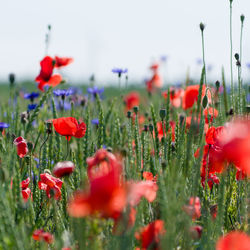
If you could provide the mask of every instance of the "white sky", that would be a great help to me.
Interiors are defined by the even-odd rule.
[[[111,72],[112,67],[126,67],[129,71],[129,79],[141,80],[149,74],[148,67],[152,60],[168,54],[169,58],[165,74],[168,81],[180,80],[184,78],[189,65],[190,67],[191,77],[200,74],[200,68],[196,63],[196,59],[201,57],[201,42],[199,25],[200,21],[206,24],[205,34],[206,62],[213,65],[213,69],[210,74],[210,79],[220,79],[221,73],[221,65],[225,66],[226,75],[229,76],[229,0],[88,0],[1,0],[0,8],[0,79],[7,79],[8,72],[15,72],[19,79],[26,77],[35,78],[39,71],[39,62],[44,55],[45,47],[44,43],[47,24],[52,24],[51,45],[49,49],[49,55],[71,56],[75,59],[74,63],[65,69],[64,73],[70,81],[87,79],[94,72],[100,84],[105,84],[110,81],[117,80]],[[250,0],[234,0],[233,5],[234,53],[239,51],[240,23],[240,17],[242,13],[246,16],[245,20],[243,40],[243,73],[245,78],[249,78],[250,72],[244,65],[250,61]],[[236,67],[234,67],[235,73],[236,78]]]

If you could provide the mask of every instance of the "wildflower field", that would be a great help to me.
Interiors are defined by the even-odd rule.
[[[202,67],[199,82],[194,82],[184,76],[182,83],[177,86],[170,83],[166,84],[160,72],[164,59],[162,58],[150,65],[151,77],[140,85],[129,84],[128,69],[120,68],[110,69],[110,74],[117,75],[117,86],[100,86],[92,76],[88,83],[83,85],[73,85],[63,79],[61,69],[74,62],[73,58],[55,56],[46,54],[40,61],[40,70],[31,83],[18,83],[14,73],[9,75],[9,83],[0,86],[0,190],[0,249],[139,249],[189,249],[250,250],[249,208],[250,142],[250,109],[249,100],[250,90],[248,82],[242,79],[242,51],[235,53],[231,47],[231,78],[225,81],[224,68],[215,83],[208,81],[206,68],[204,34],[207,28],[200,23]],[[242,14],[238,21],[243,25],[245,18]],[[237,73],[237,81],[233,81],[233,72]],[[49,25],[47,37],[51,29]]]

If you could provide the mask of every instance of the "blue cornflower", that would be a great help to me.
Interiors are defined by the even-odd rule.
[[[24,94],[24,98],[26,99],[30,99],[30,100],[32,103],[34,99],[38,97],[39,97],[40,94],[37,92],[31,92],[33,93],[28,93]]]
[[[127,73],[128,71],[128,69],[114,68],[112,70],[113,73],[117,73],[119,78],[120,77],[122,77],[120,76],[124,73]]]
[[[198,65],[202,65],[203,62],[201,58],[198,58],[197,57],[196,62]]]
[[[59,101],[57,101],[55,100],[56,109],[59,110],[71,110],[71,106],[70,102],[64,101],[65,102]]]
[[[99,119],[97,118],[93,119],[92,118],[91,123],[94,125],[98,125],[99,123]]]
[[[29,112],[30,111],[35,109],[37,106],[37,104],[29,104],[28,107]]]
[[[250,103],[250,94],[247,94],[246,100],[247,98],[247,103]]]
[[[74,90],[70,88],[68,89],[59,89],[53,90],[53,94],[58,97],[59,96],[63,97],[71,95],[74,93]]]
[[[93,86],[91,89],[91,87],[87,88],[87,91],[90,95],[91,93],[92,99],[95,99],[98,94],[101,98],[102,93],[104,92],[104,88],[103,87],[99,89],[98,88],[97,86]]]
[[[0,129],[8,128],[10,125],[6,123],[2,122],[0,122]]]
[[[250,68],[250,62],[248,62],[247,64],[246,62],[246,66],[249,70]]]
[[[166,55],[162,55],[160,58],[160,59],[162,62],[166,62],[168,58],[168,56]]]

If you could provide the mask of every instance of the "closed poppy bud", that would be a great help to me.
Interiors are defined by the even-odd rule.
[[[159,114],[160,114],[161,119],[163,120],[165,118],[166,114],[166,109],[161,109]]]
[[[204,110],[206,108],[208,103],[208,99],[206,95],[205,95],[202,101],[202,106]]]
[[[127,113],[127,117],[130,118],[132,117],[132,115],[131,111],[128,111]]]
[[[136,115],[138,113],[139,109],[139,107],[138,106],[134,106],[133,109]]]
[[[69,175],[74,171],[75,167],[74,163],[70,161],[65,161],[61,162],[58,162],[55,166],[53,170],[53,174],[57,177],[59,178]]]
[[[220,85],[220,83],[221,82],[217,81],[215,83],[217,89],[219,89]]]
[[[151,124],[149,124],[149,131],[152,132],[153,132],[153,125]]]
[[[14,73],[10,73],[9,76],[9,81],[12,86],[13,86],[13,85],[15,81],[15,74]]]
[[[200,23],[200,28],[202,32],[205,28],[205,25],[202,23]]]
[[[242,14],[240,17],[242,24],[244,22],[245,16]]]

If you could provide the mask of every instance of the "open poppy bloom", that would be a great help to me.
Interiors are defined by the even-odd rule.
[[[250,238],[246,233],[238,231],[233,231],[220,238],[219,239],[216,244],[216,250],[248,250],[250,247]]]
[[[22,194],[24,202],[27,202],[29,197],[30,197],[31,191],[29,187],[28,187],[30,182],[30,178],[28,176],[28,178],[24,180],[21,182]]]
[[[23,137],[19,137],[15,139],[13,143],[16,145],[17,149],[17,153],[20,158],[21,158],[25,157],[28,152],[28,149],[26,141]]]
[[[140,102],[140,98],[138,93],[136,92],[133,92],[129,93],[129,94],[125,96],[124,101],[126,105],[126,109],[129,110],[133,108],[134,106],[138,106]]]
[[[82,138],[85,134],[86,130],[86,126],[84,122],[82,122],[79,124],[75,118],[71,117],[60,117],[62,118],[53,119],[52,121],[56,132],[61,135],[66,137],[67,140],[70,140],[72,136],[78,138]]]
[[[55,68],[60,68],[68,65],[73,62],[73,58],[67,57],[61,57],[55,56]]]
[[[187,205],[183,206],[183,210],[193,219],[191,220],[195,220],[199,218],[200,218],[201,214],[201,206],[199,197],[191,197],[189,201],[189,205]]]
[[[140,231],[135,233],[135,238],[141,242],[141,248],[142,250],[151,249],[156,250],[160,249],[160,244],[159,246],[160,240],[160,238],[164,235],[166,231],[164,228],[164,222],[161,220],[157,220],[153,222],[142,228],[141,229]]]
[[[185,110],[191,108],[198,99],[199,89],[199,85],[193,85],[189,86],[185,89],[182,101],[182,108]],[[205,96],[206,88],[203,84],[202,93],[202,97],[204,97]],[[207,93],[208,101],[211,102],[211,96],[210,92]]]
[[[119,219],[126,205],[136,206],[144,196],[150,203],[155,199],[158,187],[155,182],[151,181],[130,182],[124,183],[121,177],[122,171],[122,167],[120,163],[114,155],[104,149],[99,149],[93,157],[87,158],[88,169],[89,187],[88,191],[80,191],[76,193],[71,201],[69,202],[68,209],[70,216],[77,217],[84,217],[90,215],[94,215],[98,213],[102,218],[112,218],[115,220]]]
[[[74,171],[75,167],[74,163],[70,161],[65,161],[61,162],[58,162],[55,166],[53,170],[53,174],[58,178],[60,178],[64,176],[68,176],[69,175]]]
[[[181,88],[175,88],[171,87],[170,90],[170,102],[172,106],[177,108],[181,106],[181,104],[182,98],[184,94],[184,90]],[[162,91],[162,95],[166,100],[168,96],[168,91],[164,91],[163,93]]]
[[[34,231],[32,235],[32,238],[37,241],[44,241],[48,243],[49,244],[53,243],[53,235],[52,235],[48,232],[44,232],[44,230],[42,229],[38,229]]]
[[[152,181],[156,182],[157,180],[157,174],[156,176],[152,176],[154,175],[150,172],[144,171],[143,174],[143,178],[148,181]]]
[[[215,117],[216,118],[218,115],[218,110],[214,109],[216,108],[208,107],[210,108],[205,108],[203,112],[205,118],[205,122],[207,123],[211,123]]]
[[[58,74],[53,75],[53,71],[55,64],[55,63],[52,57],[47,56],[40,62],[41,68],[39,75],[36,77],[35,81],[38,82],[38,88],[42,91],[44,91],[44,86],[47,85],[54,87],[61,83],[62,79],[62,77]]]
[[[114,155],[110,153],[103,149],[97,151],[95,156],[87,159],[89,180],[90,182],[88,191],[82,191],[75,193],[73,199],[69,202],[68,209],[69,215],[75,217],[84,217],[89,215],[93,215],[97,213],[104,218],[109,218],[118,219],[120,215],[126,204],[126,191],[124,187],[121,182],[121,165],[116,159]]]
[[[56,200],[59,200],[61,197],[61,190],[63,182],[59,179],[54,177],[47,173],[43,173],[45,174],[40,174],[40,181],[38,182],[38,186],[40,190],[45,190],[48,197],[49,198],[51,198],[51,191],[55,192],[54,193],[54,196]]]

